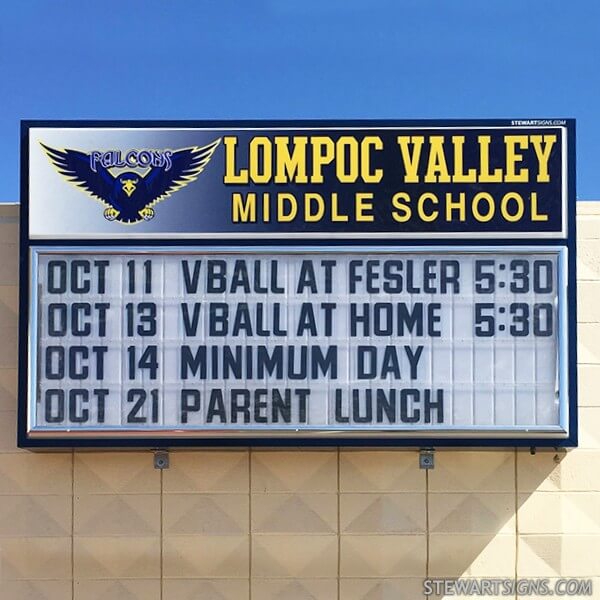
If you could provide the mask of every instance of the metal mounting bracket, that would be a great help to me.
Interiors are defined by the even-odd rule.
[[[419,454],[419,465],[420,469],[434,469],[435,466],[434,455],[435,450],[432,448],[421,448]]]
[[[168,469],[170,463],[169,456],[169,452],[165,450],[155,450],[154,453],[154,468],[161,470]]]

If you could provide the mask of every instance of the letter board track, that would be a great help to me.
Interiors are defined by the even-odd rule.
[[[24,122],[22,126],[22,172],[19,443],[22,447],[249,445],[340,444],[433,446],[452,445],[576,445],[575,125],[573,119],[496,121],[222,122]]]

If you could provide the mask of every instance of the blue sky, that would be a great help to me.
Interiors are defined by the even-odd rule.
[[[578,199],[600,199],[600,184],[595,174],[600,166],[600,2],[593,0],[568,2],[553,0],[400,0],[360,2],[356,0],[197,0],[129,0],[113,1],[22,0],[4,4],[0,23],[0,179],[3,183],[0,201],[18,200],[19,120],[23,118],[68,119],[110,119],[459,118],[575,117],[577,121]]]

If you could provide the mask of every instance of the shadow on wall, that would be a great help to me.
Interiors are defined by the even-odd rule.
[[[433,578],[483,577],[504,579],[578,577],[591,577],[598,574],[597,559],[585,559],[583,547],[591,550],[598,537],[587,535],[598,532],[599,521],[597,494],[567,493],[561,490],[589,490],[593,466],[580,451],[540,450],[533,456],[525,449],[510,452],[495,451],[469,452],[439,451],[436,458],[436,469],[428,473],[429,555],[427,576]],[[585,536],[588,542],[579,544],[578,536]]]
[[[560,477],[562,453],[542,451],[531,457],[528,451],[502,450],[477,451],[437,450],[435,470],[425,471],[418,468],[418,453],[410,450],[340,450],[336,466],[336,451],[278,451],[256,450],[251,452],[251,573],[253,589],[265,591],[259,597],[293,598],[327,598],[336,591],[334,586],[322,594],[317,593],[316,578],[339,578],[340,597],[346,599],[385,600],[424,597],[423,579],[471,577],[505,578],[526,577],[558,577],[561,573],[560,551],[547,556],[534,536],[523,536],[520,528],[521,512],[538,489]],[[339,548],[327,542],[327,537],[339,533]],[[526,514],[527,533],[537,530]]]

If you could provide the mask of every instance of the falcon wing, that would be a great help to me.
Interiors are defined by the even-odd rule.
[[[158,202],[169,197],[173,193],[197,179],[208,163],[220,142],[220,138],[205,146],[201,147],[194,146],[174,152],[171,158],[173,166],[168,170],[155,166],[144,178],[146,189],[147,207],[151,207]]]
[[[62,175],[71,183],[106,204],[112,206],[110,199],[114,186],[115,179],[107,169],[98,164],[96,173],[91,169],[89,155],[80,151],[68,149],[60,150],[54,149],[45,145],[40,142],[50,160],[57,170]]]

